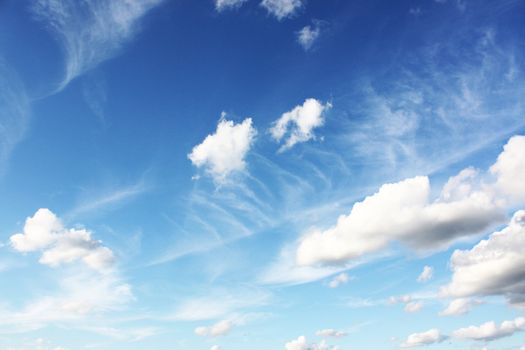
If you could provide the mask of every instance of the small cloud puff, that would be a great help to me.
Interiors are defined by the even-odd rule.
[[[292,17],[303,5],[302,0],[264,0],[260,3],[269,13],[275,16],[278,20],[282,20],[288,17]]]
[[[303,48],[306,51],[310,50],[314,44],[319,38],[321,36],[322,26],[321,28],[322,21],[314,21],[312,25],[308,25],[304,27],[296,33],[297,37],[297,41]]]
[[[339,331],[334,329],[324,329],[316,332],[316,335],[322,337],[332,337],[336,338],[343,337],[348,335],[348,333],[343,331]]]
[[[196,335],[204,337],[212,337],[223,336],[229,333],[233,327],[233,323],[228,320],[222,320],[208,327],[200,326],[202,327],[198,327],[193,331]]]
[[[350,280],[350,276],[346,273],[341,273],[333,278],[328,284],[329,287],[332,288],[336,288],[343,284],[345,284],[349,282]]]
[[[439,343],[445,340],[447,337],[441,334],[441,332],[437,329],[432,329],[425,332],[418,333],[414,333],[408,336],[408,337],[401,345],[402,348],[410,348]]]
[[[215,3],[216,10],[220,12],[226,9],[238,8],[239,7],[243,5],[247,0],[216,0]]]
[[[269,131],[274,140],[279,142],[284,139],[284,143],[279,150],[281,152],[292,148],[295,144],[308,141],[315,138],[313,131],[323,125],[325,121],[323,113],[332,107],[330,103],[323,104],[319,101],[310,97],[301,105],[297,106],[292,110],[283,114],[279,119],[275,121]]]
[[[236,171],[242,171],[245,167],[245,158],[253,143],[257,133],[255,129],[252,125],[252,118],[246,118],[243,122],[236,124],[233,121],[225,120],[225,113],[223,113],[219,122],[215,133],[207,136],[202,143],[194,147],[188,157],[196,167],[204,167],[217,183],[223,183],[230,174]]]
[[[419,276],[418,275],[417,281],[420,282],[420,283],[429,281],[433,276],[433,268],[430,266],[424,266],[423,270]]]

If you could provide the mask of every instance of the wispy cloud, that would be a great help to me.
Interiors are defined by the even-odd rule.
[[[50,28],[62,47],[65,55],[65,64],[64,75],[54,91],[59,91],[66,87],[70,81],[104,61],[119,53],[125,43],[132,39],[139,28],[141,18],[150,10],[162,2],[162,0],[99,0],[87,1],[65,0],[36,0],[32,6],[32,10],[36,16],[46,27]]]
[[[24,136],[29,123],[30,113],[30,102],[23,85],[17,76],[0,57],[0,176],[5,172],[11,153],[16,145],[22,140]]]

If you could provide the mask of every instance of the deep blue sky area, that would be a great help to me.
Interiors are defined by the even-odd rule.
[[[525,0],[0,0],[0,350],[162,349],[223,350],[385,350],[409,348],[491,350],[525,350],[525,296],[525,179]]]

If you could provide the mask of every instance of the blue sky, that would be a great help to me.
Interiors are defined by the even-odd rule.
[[[411,348],[493,350],[525,350],[525,140],[524,1],[420,0],[387,1],[371,0],[0,0],[0,350],[154,349],[269,350],[383,350]]]

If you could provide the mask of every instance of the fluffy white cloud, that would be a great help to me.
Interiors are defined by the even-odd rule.
[[[337,264],[354,260],[366,254],[377,252],[388,247],[392,242],[398,242],[418,251],[426,251],[446,248],[458,240],[484,232],[491,226],[503,220],[505,205],[525,199],[525,195],[522,191],[523,184],[521,179],[525,165],[525,136],[513,136],[505,146],[497,161],[490,169],[491,175],[495,178],[494,182],[481,181],[479,172],[472,168],[467,168],[448,180],[437,199],[431,200],[429,178],[420,176],[381,186],[378,192],[354,204],[349,214],[340,216],[334,226],[324,230],[315,229],[306,234],[300,239],[296,252],[296,263],[300,265]],[[455,293],[462,297],[467,294]]]
[[[346,273],[341,273],[336,276],[329,282],[328,286],[331,288],[336,288],[343,284],[347,284],[350,279],[349,275]]]
[[[453,273],[451,282],[441,290],[445,296],[462,297],[492,295],[504,295],[510,303],[521,308],[525,308],[525,282],[522,278],[525,274],[525,257],[522,250],[525,245],[525,210],[521,210],[515,213],[507,227],[498,232],[494,233],[487,239],[480,242],[469,250],[456,250],[452,255],[450,263]]]
[[[479,326],[472,326],[459,329],[453,332],[453,336],[457,338],[481,341],[489,341],[504,337],[510,336],[517,332],[523,331],[525,324],[525,318],[520,317],[510,321],[503,321],[499,327],[494,321],[484,323]]]
[[[326,341],[322,340],[319,344],[311,343],[313,344],[308,343],[305,336],[301,336],[294,340],[290,341],[285,344],[285,349],[288,350],[338,350],[338,347],[328,345]]]
[[[211,350],[222,350],[222,348],[220,346],[216,345],[215,345],[211,347]]]
[[[197,327],[194,331],[195,334],[199,336],[213,337],[222,336],[228,334],[231,330],[234,324],[229,320],[222,320],[208,327]]]
[[[401,296],[391,296],[388,301],[389,304],[408,303],[412,301],[412,297],[409,295],[405,295]]]
[[[207,136],[202,143],[194,147],[188,157],[195,166],[200,167],[205,167],[208,173],[218,182],[223,182],[229,174],[235,171],[242,171],[245,167],[245,159],[246,155],[250,149],[256,135],[256,130],[252,127],[252,118],[246,118],[242,123],[236,124],[232,121],[226,120],[224,112],[217,126],[216,132]]]
[[[414,302],[410,302],[405,305],[404,311],[408,313],[415,313],[421,311],[421,310],[423,307],[423,303],[419,301],[412,301]]]
[[[430,266],[424,266],[423,270],[416,280],[419,282],[426,282],[433,278],[433,268]]]
[[[95,270],[102,272],[109,270],[114,264],[114,256],[112,251],[108,248],[102,245],[102,241],[94,240],[91,236],[91,232],[84,229],[68,229],[64,227],[60,219],[48,209],[39,209],[33,216],[26,219],[23,232],[12,235],[10,239],[12,247],[19,252],[25,252],[42,251],[42,255],[39,262],[43,264],[55,267],[65,263],[71,263],[77,261],[83,261],[86,265]]]
[[[441,316],[454,316],[467,314],[471,310],[473,306],[481,304],[481,301],[477,300],[473,300],[469,298],[459,298],[451,301],[445,309],[438,314]]]
[[[307,51],[312,48],[313,44],[318,40],[321,34],[321,26],[317,21],[312,25],[307,25],[297,32],[297,42],[302,46],[305,51]]]
[[[525,182],[523,179],[525,172],[525,136],[513,136],[504,147],[504,151],[499,156],[495,164],[490,168],[490,172],[497,177],[496,185],[497,189],[507,195],[511,200],[518,201],[525,201]]]
[[[336,329],[324,329],[316,332],[317,337],[318,336],[325,337],[333,337],[337,338],[347,336],[348,334],[347,332],[335,330]]]
[[[267,11],[273,15],[279,20],[289,17],[293,16],[303,5],[302,0],[262,0],[261,4]]]
[[[340,216],[335,226],[323,231],[317,230],[302,237],[297,250],[297,262],[302,265],[322,263],[340,263],[385,248],[393,241],[398,241],[418,250],[427,250],[445,247],[461,237],[481,233],[491,225],[501,220],[503,215],[500,209],[493,201],[489,195],[481,191],[473,191],[462,198],[449,200],[442,198],[435,201],[430,200],[430,186],[428,178],[420,176],[396,183],[383,185],[377,193],[366,198],[361,202],[355,203],[349,215]]]
[[[215,0],[215,4],[217,11],[221,11],[230,8],[235,8],[239,7],[247,1],[248,0]]]
[[[400,346],[404,348],[409,348],[427,345],[438,343],[444,341],[446,338],[446,336],[442,335],[438,329],[432,329],[425,332],[411,334]]]
[[[281,146],[280,151],[284,151],[291,148],[298,143],[305,142],[315,137],[313,130],[323,125],[325,120],[323,114],[328,109],[332,106],[328,103],[323,105],[320,101],[309,97],[302,105],[297,106],[292,110],[283,114],[277,121],[275,121],[269,131],[274,139],[279,142],[285,138],[284,144]]]

